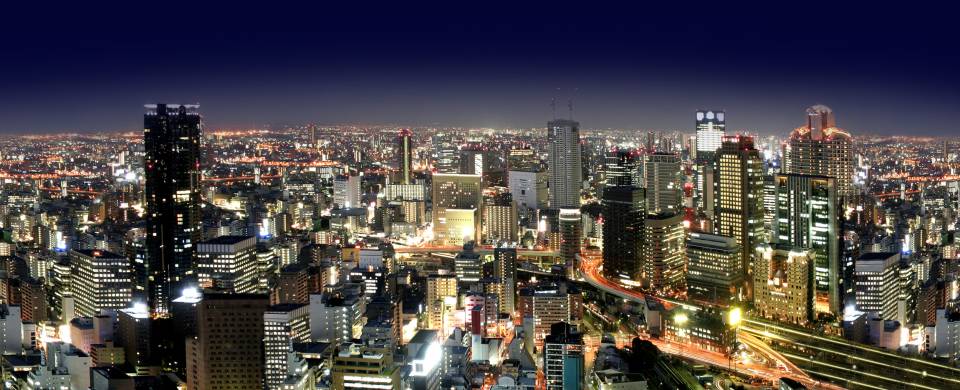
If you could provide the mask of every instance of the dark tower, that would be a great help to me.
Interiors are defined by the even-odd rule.
[[[412,165],[413,155],[412,132],[408,129],[402,129],[398,135],[397,139],[398,143],[397,155],[398,161],[398,177],[400,180],[400,184],[412,184]]]
[[[151,314],[164,316],[168,313],[171,296],[178,293],[182,282],[192,271],[194,249],[201,238],[200,152],[202,124],[197,105],[180,105],[153,104],[145,106],[147,111],[144,117],[144,132],[146,193],[148,276],[148,301]]]

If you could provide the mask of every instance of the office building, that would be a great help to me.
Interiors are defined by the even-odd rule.
[[[172,294],[178,293],[181,281],[193,267],[193,256],[196,245],[202,238],[200,172],[202,132],[201,116],[196,105],[176,105],[157,104],[145,106],[147,111],[144,117],[145,182],[148,268],[149,272],[148,302],[152,313],[162,315],[167,314]]]
[[[686,268],[685,245],[685,231],[683,225],[683,216],[679,214],[675,215],[665,214],[647,215],[644,224],[644,241],[643,250],[644,272],[643,283],[645,287],[661,291],[677,291],[683,289],[686,285],[685,278]]]
[[[583,297],[581,291],[565,283],[554,284],[542,282],[535,286],[525,288],[520,291],[520,314],[522,318],[531,318],[533,322],[533,341],[537,347],[542,346],[544,338],[550,333],[551,325],[560,322],[565,322],[574,326],[579,326],[583,317]]]
[[[362,175],[357,175],[345,174],[343,175],[338,175],[334,178],[333,187],[333,201],[337,208],[360,208],[364,206],[361,203],[362,192],[361,187]]]
[[[776,207],[776,217],[773,222],[776,241],[789,246],[810,249],[814,254],[814,269],[815,309],[817,313],[825,313],[840,314],[843,306],[840,260],[840,226],[837,194],[834,178],[791,174],[782,174],[775,177]]]
[[[427,286],[425,307],[427,323],[425,327],[429,329],[436,329],[446,332],[451,322],[449,318],[456,309],[457,301],[457,276],[450,274],[432,274],[427,277]]]
[[[290,356],[293,352],[293,343],[308,341],[310,337],[309,306],[302,304],[286,304],[269,306],[264,313],[263,322],[264,376],[267,389],[282,389],[292,368]]]
[[[812,253],[798,248],[791,248],[783,246],[763,244],[756,249],[757,254],[753,277],[754,299],[754,306],[759,316],[779,321],[802,325],[807,324],[811,319],[813,309],[812,294]]]
[[[371,389],[401,390],[401,380],[400,376],[401,366],[394,363],[392,352],[381,345],[366,345],[351,343],[340,344],[339,349],[333,359],[331,370],[331,390],[362,389],[366,388]]]
[[[128,307],[131,301],[133,285],[133,277],[130,263],[126,257],[106,251],[97,249],[75,249],[70,252],[71,262],[76,269],[76,279],[79,283],[74,283],[73,293],[76,298],[76,312],[78,316],[92,317],[98,315],[104,310],[118,310]]]
[[[310,338],[314,341],[320,341],[334,344],[359,337],[364,324],[365,300],[360,294],[349,291],[334,291],[334,292],[310,295],[309,313],[310,321]]]
[[[197,325],[196,336],[187,340],[187,388],[192,389],[261,389],[264,383],[263,347],[264,333],[264,314],[269,304],[267,296],[252,294],[224,294],[216,293],[204,295],[202,300],[197,304]]]
[[[580,208],[580,191],[582,184],[582,170],[581,149],[579,133],[579,123],[571,120],[558,119],[549,122],[547,131],[548,153],[549,158],[548,167],[550,172],[549,193],[549,205],[553,208]]]
[[[748,283],[753,282],[749,277],[754,251],[760,243],[765,242],[763,207],[763,162],[758,151],[755,147],[753,138],[745,136],[724,137],[716,158],[714,173],[715,208],[714,215],[714,233],[720,235],[734,238],[741,249],[741,257],[742,275]],[[747,287],[747,291],[751,292],[752,288]]]
[[[644,156],[643,169],[643,185],[646,191],[647,212],[651,214],[680,214],[682,210],[681,171],[681,163],[678,155],[671,153],[656,153]]]
[[[900,285],[898,273],[900,265],[900,252],[873,252],[863,254],[855,261],[854,280],[856,309],[861,312],[874,313],[880,318],[886,320],[897,319],[897,303],[900,292]]]
[[[644,220],[646,215],[644,189],[633,186],[616,186],[605,188],[602,199],[603,235],[603,270],[607,277],[627,284],[638,285],[642,279],[643,269]]]
[[[474,250],[475,244],[471,242],[464,244],[462,252],[461,250],[454,259],[454,266],[455,273],[459,282],[465,284],[473,283],[479,281],[482,275],[482,260],[481,255]]]
[[[604,165],[604,182],[606,187],[633,186],[641,186],[642,181],[641,170],[641,156],[640,151],[634,149],[622,148],[615,148],[606,154],[606,159]]]
[[[197,248],[196,274],[199,285],[206,288],[215,287],[222,290],[240,293],[251,293],[257,291],[259,285],[256,243],[257,245],[257,238],[253,236],[221,236],[198,243]]]
[[[549,176],[547,171],[538,165],[527,170],[519,170],[512,168],[508,173],[508,184],[509,190],[515,202],[518,212],[519,218],[532,219],[535,213],[535,210],[547,207],[548,203],[548,184]]]
[[[546,390],[578,390],[584,387],[584,347],[583,336],[577,332],[576,328],[564,322],[559,322],[551,325],[549,335],[545,337],[543,352],[543,367]]]
[[[123,349],[125,361],[138,372],[149,372],[150,368],[159,366],[159,359],[154,359],[151,326],[152,328],[151,318],[147,307],[135,303],[131,308],[120,310],[117,314],[117,337],[116,341]],[[181,321],[187,321],[187,318],[182,318]],[[183,356],[178,356],[177,359],[183,359]]]
[[[806,124],[794,130],[783,147],[783,173],[830,177],[835,179],[838,197],[848,199],[855,194],[853,183],[854,171],[854,154],[851,135],[845,131],[837,127],[834,114],[829,107],[822,105],[816,105],[807,109],[807,119]]]
[[[449,174],[433,174],[432,179],[431,195],[434,239],[441,245],[461,245],[468,241],[478,241],[481,230],[479,209],[482,205],[482,187],[480,175]]]
[[[687,284],[687,294],[691,298],[721,305],[728,305],[740,299],[742,295],[743,283],[740,248],[733,238],[703,233],[690,233],[686,245],[686,253],[688,261],[686,278]]]

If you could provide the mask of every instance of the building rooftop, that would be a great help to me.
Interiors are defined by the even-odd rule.
[[[199,244],[225,245],[231,245],[239,243],[254,237],[255,236],[231,235],[226,235],[217,237],[202,242]]]

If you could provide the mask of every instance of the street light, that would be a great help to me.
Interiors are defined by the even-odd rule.
[[[734,307],[728,312],[727,321],[728,324],[732,329],[733,327],[734,335],[733,347],[729,357],[728,357],[730,365],[734,367],[733,371],[736,372],[735,367],[736,363],[734,359],[734,354],[736,353],[738,345],[738,331],[739,325],[742,319],[742,310],[738,307]]]
[[[674,323],[677,328],[678,337],[678,341],[680,345],[680,357],[683,358],[683,349],[684,341],[682,338],[684,335],[684,327],[689,319],[686,313],[682,311],[680,311],[673,315],[673,319]]]

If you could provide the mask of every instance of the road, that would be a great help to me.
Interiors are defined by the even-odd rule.
[[[786,363],[784,368],[774,367],[768,367],[755,363],[737,363],[734,368],[736,372],[746,375],[760,377],[775,383],[782,377],[787,377],[797,380],[810,388],[821,389],[843,389],[838,386],[813,379],[805,372],[798,370],[791,371],[785,366],[792,366]],[[648,297],[642,293],[625,288],[606,279],[601,272],[600,259],[591,260],[583,259],[581,263],[581,272],[587,282],[597,288],[625,299],[643,304]],[[729,369],[731,362],[725,354],[701,350],[685,343],[677,343],[659,339],[648,339],[663,352],[672,355],[677,355],[685,359],[689,359],[714,366]],[[661,300],[666,308],[672,305],[679,305],[692,310],[698,310],[699,306],[692,304],[672,299],[666,299],[655,297],[650,298]],[[784,359],[778,355],[770,358],[777,360]]]

